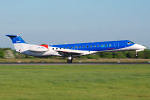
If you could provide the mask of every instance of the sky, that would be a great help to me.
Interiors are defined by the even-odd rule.
[[[91,42],[91,41],[98,42],[104,41],[123,40],[130,40],[136,43],[144,45],[150,49],[150,0],[0,0],[0,48],[10,48],[14,49],[11,41],[8,37],[4,36],[8,34],[11,35],[19,35],[28,43],[40,45],[41,44],[61,44],[68,43]]]

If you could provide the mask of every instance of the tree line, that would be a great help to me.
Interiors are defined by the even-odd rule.
[[[150,59],[150,49],[147,49],[141,52],[138,52],[138,56],[136,57],[135,55],[135,51],[126,51],[110,52],[102,52],[95,54],[88,55],[79,57],[80,58],[93,59],[106,58],[137,58],[146,59]],[[14,50],[13,50],[10,48],[0,48],[0,58],[33,58],[35,57],[25,55],[18,53]],[[50,58],[52,57],[47,57]]]

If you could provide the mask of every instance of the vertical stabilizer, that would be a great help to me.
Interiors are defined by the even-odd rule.
[[[28,49],[28,44],[18,35],[5,35],[11,38],[12,42],[13,43],[15,48],[17,52],[23,52]]]

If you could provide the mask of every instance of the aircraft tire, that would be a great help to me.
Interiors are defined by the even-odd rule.
[[[72,59],[70,60],[71,59],[67,59],[67,63],[72,63]]]

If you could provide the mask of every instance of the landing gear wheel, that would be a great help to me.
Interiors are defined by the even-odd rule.
[[[67,59],[67,63],[72,63],[72,59],[70,60],[71,59]]]
[[[72,63],[73,58],[71,54],[68,54],[68,57],[67,61],[68,63]]]

